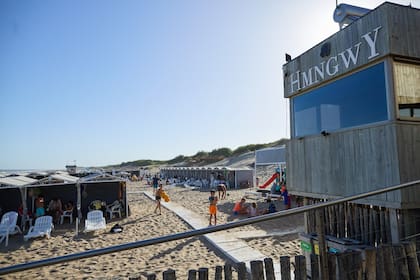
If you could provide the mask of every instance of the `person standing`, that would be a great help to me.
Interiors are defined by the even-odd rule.
[[[291,204],[290,197],[289,197],[287,189],[285,185],[284,184],[281,188],[281,195],[283,198],[284,203],[285,207],[285,209],[289,209],[291,208]]]
[[[212,190],[210,192],[209,203],[210,201],[209,210],[210,215],[209,222],[209,226],[213,225],[212,224],[212,218],[214,218],[214,225],[216,225],[217,221],[217,206],[218,198],[219,197],[215,196],[215,192],[216,191]]]
[[[161,200],[163,191],[163,187],[162,184],[159,184],[159,188],[156,190],[155,195],[156,206],[154,212],[155,213],[157,213],[157,210],[159,210],[159,215],[161,215]]]
[[[152,179],[153,193],[154,194],[156,194],[156,192],[158,188],[159,183],[159,179],[156,174]]]
[[[218,193],[218,194],[219,199],[223,199],[222,200],[226,198],[227,190],[226,185],[223,183],[219,183],[217,187]]]

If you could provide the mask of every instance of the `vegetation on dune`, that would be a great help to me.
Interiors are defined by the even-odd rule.
[[[172,165],[181,164],[181,162],[183,166],[191,166],[189,165],[199,166],[211,164],[222,160],[231,157],[233,157],[250,152],[261,149],[283,145],[289,140],[286,139],[281,139],[274,142],[263,144],[251,144],[239,147],[233,151],[229,148],[224,147],[222,148],[215,149],[210,152],[200,151],[192,156],[188,156],[180,155],[172,159],[166,161],[150,160],[150,159],[125,162],[121,163],[122,164],[111,166],[114,167],[141,167],[157,165],[166,165],[164,164]]]

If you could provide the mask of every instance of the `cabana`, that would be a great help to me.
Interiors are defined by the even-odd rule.
[[[73,202],[77,210],[76,234],[78,231],[78,225],[81,219],[87,215],[89,204],[95,200],[104,201],[107,205],[117,200],[121,201],[125,208],[123,216],[127,216],[128,212],[128,204],[126,192],[126,184],[124,179],[107,174],[93,174],[80,178],[68,175],[67,173],[58,172],[51,174],[47,177],[40,180],[33,179],[23,176],[0,178],[1,191],[0,200],[0,206],[5,211],[11,210],[15,211],[22,205],[24,217],[28,213],[28,209],[34,212],[34,203],[35,199],[38,195],[42,195],[46,203],[56,197],[60,198],[64,204],[69,201]]]
[[[185,178],[193,178],[199,180],[205,180],[206,182],[210,182],[214,181],[210,178],[216,179],[218,174],[225,179],[224,180],[230,188],[239,188],[247,182],[252,182],[253,176],[253,170],[250,168],[234,168],[222,166],[216,166],[212,167],[208,166],[209,167],[169,167],[161,168],[160,172],[164,177],[169,178],[176,177]]]

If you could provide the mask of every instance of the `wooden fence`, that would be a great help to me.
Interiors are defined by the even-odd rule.
[[[390,245],[386,244],[362,250],[353,250],[341,253],[328,253],[328,280],[409,280],[420,279],[420,269],[417,257],[415,243],[403,243],[396,245]],[[245,280],[275,280],[274,266],[272,258],[267,258],[263,260],[250,261],[251,273],[247,273],[245,263],[237,263],[233,268],[231,264],[227,263],[223,266],[216,266],[214,270],[207,268],[201,268],[197,270],[188,270],[187,280],[206,280],[210,279],[221,280],[233,280],[234,273],[238,275],[234,279]],[[281,280],[304,280],[308,279],[315,280],[322,280],[319,276],[319,261],[317,255],[312,254],[310,259],[311,275],[308,275],[307,268],[307,259],[301,255],[294,257],[294,261],[292,264],[289,256],[281,256],[280,259]],[[175,270],[169,269],[162,273],[163,280],[167,280],[184,279],[177,277]],[[149,274],[145,276],[135,275],[128,278],[131,280],[154,280],[158,279],[156,274]],[[210,274],[215,275],[212,278]]]

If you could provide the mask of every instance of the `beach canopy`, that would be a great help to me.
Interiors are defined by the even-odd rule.
[[[39,180],[34,179],[24,176],[11,176],[13,177],[8,177],[0,178],[0,185],[1,185],[5,188],[11,188],[20,187],[31,184],[35,183]]]

